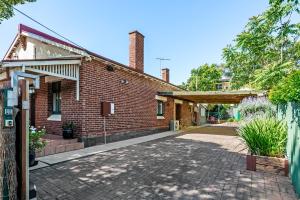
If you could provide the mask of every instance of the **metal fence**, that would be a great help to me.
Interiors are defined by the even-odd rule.
[[[287,149],[286,149],[289,162],[290,177],[297,193],[300,197],[300,104],[298,103],[289,103],[286,105],[282,105],[278,106],[278,118],[287,122],[288,128],[288,136]]]

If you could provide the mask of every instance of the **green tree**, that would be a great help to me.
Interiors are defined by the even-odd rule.
[[[272,103],[279,104],[284,104],[288,102],[300,102],[300,70],[294,70],[290,75],[283,79],[274,87],[270,90],[269,97]]]
[[[299,45],[300,27],[300,22],[294,23],[292,19],[295,14],[299,18],[299,5],[298,1],[292,0],[285,1],[283,0],[270,0],[270,5],[268,9],[260,15],[252,17],[247,24],[243,32],[236,36],[232,45],[228,45],[223,51],[223,58],[224,58],[226,67],[229,68],[232,74],[232,88],[238,89],[244,86],[250,86],[259,89],[269,89],[281,79],[291,72],[299,63],[300,43]]]
[[[195,69],[191,69],[191,75],[186,84],[184,84],[188,90],[194,91],[198,90],[199,91],[211,91],[216,90],[216,84],[220,81],[222,74],[222,68],[219,67],[215,64],[210,65],[206,64],[203,65]]]
[[[182,89],[187,90],[188,88],[186,83],[184,82],[183,82],[179,85],[177,86],[180,87]]]
[[[4,19],[8,19],[14,15],[14,11],[13,6],[20,4],[24,4],[28,2],[34,2],[37,0],[0,0],[0,24]]]

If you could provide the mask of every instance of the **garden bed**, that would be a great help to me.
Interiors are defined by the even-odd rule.
[[[261,156],[248,154],[246,158],[246,166],[247,170],[255,171],[259,171],[272,173],[280,175],[288,176],[289,172],[288,161],[286,158],[281,158],[273,157]]]

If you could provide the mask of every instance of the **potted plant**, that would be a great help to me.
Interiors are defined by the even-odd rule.
[[[279,174],[284,174],[286,177],[288,174],[288,162],[285,155],[285,149],[287,141],[287,127],[285,122],[280,121],[273,117],[256,117],[247,122],[239,128],[238,132],[239,134],[246,144],[249,150],[246,160],[246,166],[248,170],[255,171],[259,169],[263,171],[272,172]]]
[[[73,122],[66,122],[62,125],[63,133],[63,138],[66,139],[70,139],[74,138],[74,132],[75,126]]]
[[[43,150],[46,145],[46,141],[43,139],[42,138],[46,133],[46,132],[45,128],[39,129],[39,130],[36,128],[32,126],[29,129],[29,165],[30,167],[36,165],[37,163],[35,159],[36,157],[36,152],[39,151]]]

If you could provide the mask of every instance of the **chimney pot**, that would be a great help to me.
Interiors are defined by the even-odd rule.
[[[140,32],[136,31],[133,31],[129,33],[129,38],[130,42],[129,47],[129,67],[134,69],[138,71],[143,73],[144,71],[144,37]]]
[[[165,68],[161,70],[162,78],[164,81],[169,83],[170,79],[169,81],[169,69],[167,68]]]

